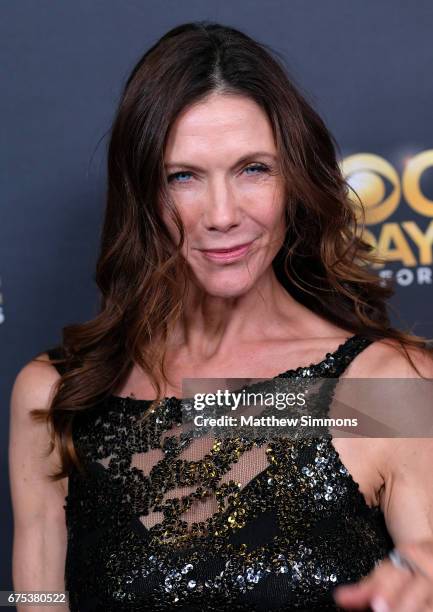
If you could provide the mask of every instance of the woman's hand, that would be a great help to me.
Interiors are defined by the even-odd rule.
[[[396,566],[387,558],[381,561],[373,571],[357,583],[348,585],[342,585],[336,588],[333,594],[337,605],[348,610],[366,610],[370,609],[376,612],[433,612],[433,540],[425,540],[420,542],[408,544],[402,544],[397,547],[399,553],[417,565],[422,571],[412,570]]]

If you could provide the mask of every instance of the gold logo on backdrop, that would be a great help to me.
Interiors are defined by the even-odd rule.
[[[402,176],[402,183],[404,198],[415,211],[424,216],[433,217],[433,201],[427,198],[423,193],[420,186],[421,177],[426,169],[433,168],[433,150],[427,150],[411,158],[408,162]]]
[[[433,169],[433,150],[426,150],[406,160],[400,175],[391,163],[378,155],[367,153],[360,153],[346,157],[341,163],[341,168],[347,182],[360,198],[364,208],[366,226],[373,226],[372,229],[364,228],[363,236],[387,262],[398,262],[405,266],[404,273],[406,279],[412,272],[406,268],[421,266],[430,266],[432,262],[433,224],[433,201],[422,191],[422,178],[427,169]],[[428,219],[426,223],[413,217],[403,221],[387,221],[403,202],[417,214]],[[418,268],[418,282],[431,285],[432,277],[430,268]],[[361,213],[359,202],[355,194],[350,191],[349,195],[355,207]],[[386,264],[378,264],[374,267],[381,268]]]
[[[401,197],[400,179],[396,170],[388,161],[379,156],[372,154],[363,153],[350,156],[344,159],[342,163],[343,173],[350,185],[358,194],[364,206],[367,224],[375,224],[383,221],[391,215],[398,207]],[[392,187],[391,193],[386,197],[386,185],[384,179],[388,179]],[[356,210],[360,210],[359,203],[353,194],[352,199],[356,206]]]

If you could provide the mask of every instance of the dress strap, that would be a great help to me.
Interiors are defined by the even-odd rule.
[[[371,344],[375,341],[360,334],[356,334],[350,337],[334,354],[330,356],[334,362],[332,368],[332,376],[336,377],[340,377],[355,357]]]

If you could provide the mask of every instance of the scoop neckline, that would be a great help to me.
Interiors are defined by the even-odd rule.
[[[343,342],[332,352],[327,352],[325,356],[321,361],[307,365],[302,365],[295,368],[291,368],[272,377],[270,377],[266,380],[272,381],[289,376],[295,375],[306,369],[311,369],[314,371],[320,368],[324,363],[328,362],[330,358],[334,359],[340,355],[349,345],[357,339],[365,337],[360,334],[354,334],[350,336]],[[127,402],[137,405],[149,404],[155,401],[156,398],[153,399],[137,398],[129,396],[123,396],[112,394],[105,395],[105,401],[122,403]],[[166,396],[160,399],[161,404],[168,400],[181,401],[185,402],[194,398],[180,398],[176,396]],[[253,383],[250,385],[246,385],[241,389],[247,389],[257,383]]]

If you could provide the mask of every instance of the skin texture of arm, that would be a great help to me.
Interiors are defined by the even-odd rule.
[[[46,423],[36,423],[30,416],[30,411],[34,408],[48,407],[52,397],[52,388],[59,376],[53,367],[46,363],[29,362],[19,372],[12,387],[10,409],[9,467],[14,523],[14,533],[12,567],[14,592],[37,591],[65,591],[64,573],[67,537],[64,507],[68,479],[52,482],[46,476],[59,467],[59,458],[55,451],[46,458],[45,454],[49,441],[49,432]],[[17,606],[18,612],[66,610],[67,604],[56,606]]]
[[[390,439],[385,475],[385,485],[383,493],[382,505],[388,528],[396,546],[408,543],[429,539],[433,541],[433,480],[431,474],[431,467],[433,463],[433,440],[430,436],[425,438],[409,437]],[[392,378],[419,377],[401,356],[395,354],[392,359],[390,353],[390,357],[381,368],[381,376]],[[412,350],[410,354],[421,373],[429,379],[433,379],[433,361],[419,352]],[[433,420],[433,397],[432,400],[432,413],[431,417]]]
[[[385,473],[385,485],[382,495],[381,503],[387,526],[398,551],[417,564],[422,569],[423,575],[395,567],[389,560],[385,560],[367,576],[356,584],[337,588],[334,593],[335,600],[343,609],[358,610],[372,609],[376,612],[433,612],[433,482],[430,469],[433,464],[433,438],[398,438],[389,440]],[[389,352],[387,356],[389,360],[383,360],[379,376],[385,378],[419,378],[402,358]],[[422,354],[415,351],[409,351],[418,368],[425,377],[433,380],[433,366],[431,360]],[[432,419],[433,417],[433,397],[432,399]]]

